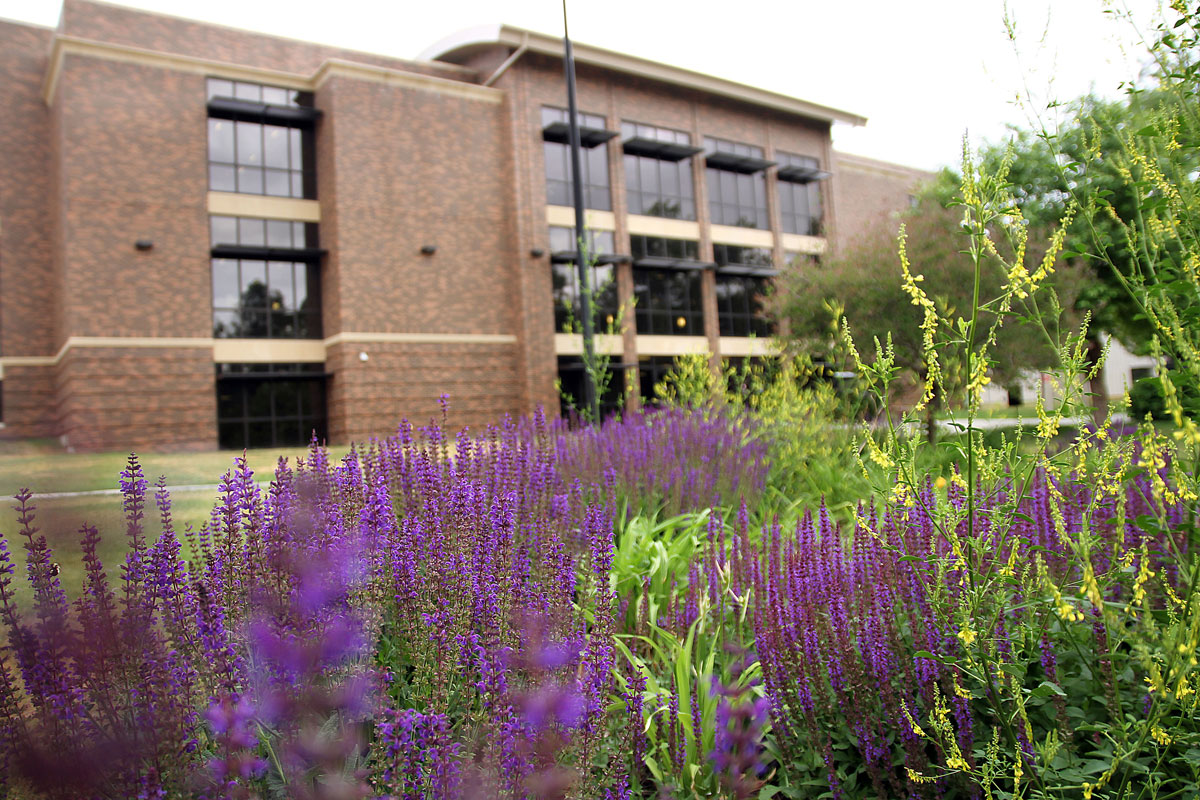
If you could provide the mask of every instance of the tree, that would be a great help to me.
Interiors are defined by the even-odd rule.
[[[922,286],[944,314],[966,313],[973,306],[973,266],[963,251],[968,244],[961,230],[961,211],[945,204],[945,187],[954,177],[947,174],[924,191],[916,208],[905,212],[895,226],[881,226],[822,267],[789,274],[782,282],[777,301],[777,312],[787,320],[791,342],[815,358],[839,360],[835,316],[844,317],[864,359],[874,360],[873,341],[892,347],[896,366],[909,377],[910,384],[924,383],[927,376],[921,325],[923,316],[902,287],[897,231],[903,225],[906,252],[913,273],[921,275]],[[1027,299],[1024,307],[1005,314],[999,327],[991,364],[992,381],[1011,387],[1026,370],[1050,366],[1057,358],[1053,342],[1061,325],[1073,322],[1062,309],[1073,309],[1080,279],[1072,270],[1059,270],[1053,277],[1053,290]],[[997,259],[985,266],[981,281],[981,303],[999,295],[1007,278]],[[962,365],[943,365],[946,392],[952,394],[963,385],[962,376],[951,374]],[[986,309],[982,321],[985,331],[997,321],[996,309]],[[931,417],[936,406],[955,402],[956,396],[939,396],[928,406]]]

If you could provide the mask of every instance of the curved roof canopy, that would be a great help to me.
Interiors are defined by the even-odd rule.
[[[692,71],[572,41],[574,55],[577,62],[625,73],[814,119],[860,126],[866,123],[865,117],[834,108]],[[558,58],[563,58],[564,46],[561,38],[506,25],[495,24],[468,28],[446,37],[421,53],[417,58],[462,64],[477,53],[500,46],[516,50],[522,48],[533,52]]]

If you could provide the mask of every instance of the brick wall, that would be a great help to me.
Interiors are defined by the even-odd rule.
[[[417,425],[426,425],[431,418],[440,418],[439,397],[444,393],[450,396],[449,430],[468,425],[477,430],[521,411],[518,381],[512,380],[517,360],[516,345],[501,344],[381,343],[344,343],[329,348],[326,366],[332,374],[328,386],[330,440],[335,442],[362,441],[372,436],[393,434],[403,418]],[[368,361],[362,361],[359,353],[367,353]]]
[[[326,59],[335,58],[470,82],[476,81],[475,71],[452,65],[410,61],[250,32],[231,27],[193,21],[171,16],[82,0],[64,0],[59,29],[63,34],[150,50],[307,75],[311,75]]]
[[[56,282],[53,265],[50,165],[51,120],[40,93],[52,31],[46,29],[0,22],[0,108],[4,111],[0,128],[0,154],[4,154],[0,177],[0,356],[43,356],[53,354],[55,347]],[[51,375],[47,367],[9,367],[4,371],[3,402],[5,427],[0,434],[8,438],[52,435],[54,406],[50,400]]]
[[[843,249],[852,245],[856,239],[881,226],[896,228],[895,213],[910,207],[910,198],[922,183],[934,179],[934,173],[838,152],[834,162],[836,179],[834,203],[840,227],[834,243],[836,248]]]
[[[55,369],[55,389],[58,400],[58,432],[66,447],[82,451],[125,450],[164,451],[216,449],[214,368],[210,348],[71,348]]]

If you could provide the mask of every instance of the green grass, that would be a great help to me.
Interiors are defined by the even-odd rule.
[[[69,497],[37,497],[41,493],[80,492],[118,488],[118,477],[128,459],[128,453],[72,454],[63,452],[51,440],[28,440],[15,442],[0,442],[0,496],[10,496],[25,486],[34,491],[33,505],[37,506],[35,524],[53,550],[63,587],[71,598],[79,596],[83,578],[79,530],[85,522],[98,528],[102,538],[98,551],[111,579],[116,580],[126,552],[125,527],[121,496],[114,494],[88,495]],[[139,455],[144,473],[152,485],[159,475],[165,475],[169,486],[215,486],[239,454],[229,450],[213,452]],[[186,523],[198,528],[207,518],[217,496],[216,488],[200,490],[172,492],[172,514],[177,533],[181,534]],[[21,608],[27,608],[30,595],[25,576],[25,557],[11,500],[0,504],[0,537],[7,539],[16,568],[13,584]],[[259,480],[269,480],[281,455],[293,460],[305,452],[304,448],[247,451],[248,462]],[[151,542],[161,531],[151,488],[148,498],[146,533]],[[349,448],[341,447],[330,449],[330,458],[339,460]]]
[[[43,440],[29,442],[0,443],[0,496],[10,496],[25,486],[36,493],[87,491],[117,488],[119,475],[129,455],[125,452],[86,454],[65,453]],[[234,457],[241,454],[233,451],[214,451],[200,453],[142,454],[138,456],[147,479],[152,483],[161,475],[165,475],[169,485],[181,486],[200,485],[215,485],[223,474],[230,469]],[[246,454],[250,466],[262,480],[269,479],[280,456],[292,458],[305,453],[304,447],[279,450],[249,450]],[[338,460],[349,448],[331,448],[330,457]]]
[[[118,579],[126,551],[126,524],[122,509],[122,498],[118,495],[33,499],[32,504],[36,506],[34,525],[38,530],[38,535],[44,535],[54,554],[54,562],[59,565],[61,585],[71,599],[78,597],[82,587],[84,575],[80,547],[80,528],[85,523],[97,528],[101,536],[98,552],[111,580]],[[172,494],[172,517],[177,534],[182,539],[183,526],[188,522],[196,529],[207,519],[217,497],[215,489]],[[24,539],[17,534],[16,513],[6,507],[0,515],[0,536],[7,539],[16,569],[13,584],[19,608],[28,609],[31,593],[26,579]],[[158,513],[150,496],[145,523],[145,535],[151,542],[162,533]]]

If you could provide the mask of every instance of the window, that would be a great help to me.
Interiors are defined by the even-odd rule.
[[[719,266],[739,265],[767,269],[772,269],[774,263],[772,250],[765,248],[747,247],[722,244],[714,244],[714,259]]]
[[[817,236],[823,235],[821,192],[819,181],[829,175],[819,170],[819,162],[814,158],[783,153],[776,153],[780,166],[778,185],[782,231],[786,233]]]
[[[319,250],[315,250],[317,226],[302,222],[219,216],[210,217],[212,242],[213,315],[213,335],[217,338],[321,338]]]
[[[718,273],[715,277],[720,336],[744,337],[749,336],[768,337],[774,334],[774,327],[766,313],[763,302],[769,291],[770,278],[745,275],[731,275]]]
[[[210,190],[296,198],[315,198],[315,162],[312,144],[312,128],[317,116],[309,93],[226,80],[208,79],[208,140],[209,186]]]
[[[581,330],[581,294],[574,252],[576,245],[573,236],[573,228],[551,227],[549,231],[552,256],[552,283],[555,312],[555,331]],[[593,327],[596,332],[603,333],[615,328],[619,308],[618,291],[613,263],[593,264],[590,273],[590,286],[593,302]],[[589,243],[586,255],[589,259],[602,255],[611,255],[614,250],[613,233],[606,231],[588,231]]]
[[[635,266],[633,270],[636,326],[639,334],[700,336],[704,333],[701,279],[702,270],[689,270],[642,268]]]
[[[700,151],[690,145],[691,137],[685,132],[628,122],[622,122],[621,131],[625,151],[624,160],[629,213],[633,214],[696,220],[691,160],[690,156]]]
[[[676,239],[638,235],[631,235],[631,254],[635,261],[648,258],[664,258],[694,261],[698,259],[699,247],[698,242],[691,240]]]
[[[217,411],[219,444],[222,449],[241,449],[293,446],[304,446],[314,434],[322,441],[327,437],[326,427],[325,380],[322,364],[217,364],[216,371]]]
[[[568,112],[563,109],[542,107],[543,135],[543,147],[546,171],[547,203],[553,205],[574,206],[573,176],[569,145],[556,132],[559,127],[555,123],[567,124]],[[583,188],[585,207],[600,210],[612,210],[608,165],[608,150],[603,141],[597,136],[586,138],[580,154],[583,173]],[[589,131],[602,133],[604,129],[604,117],[579,113],[579,125]],[[597,142],[587,147],[586,142]]]
[[[764,229],[769,229],[766,195],[765,168],[773,163],[763,159],[763,148],[707,137],[704,141],[706,153],[706,173],[711,222],[715,224]]]
[[[663,381],[675,366],[675,358],[671,356],[639,356],[638,362],[639,374],[639,386],[640,394],[643,404],[649,406],[656,405],[655,386]]]
[[[569,416],[573,410],[577,413],[586,409],[584,394],[584,384],[585,376],[582,357],[577,356],[559,356],[558,361],[558,372],[562,416]],[[609,361],[607,368],[609,375],[606,385],[598,398],[599,409],[602,417],[607,417],[619,412],[623,408],[625,393],[625,371],[614,359]]]

